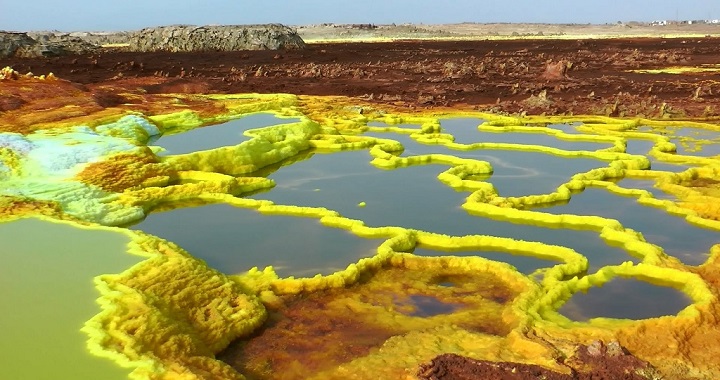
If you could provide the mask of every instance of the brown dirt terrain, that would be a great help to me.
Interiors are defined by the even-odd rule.
[[[478,380],[482,379],[505,380],[528,380],[533,379],[556,380],[639,380],[660,378],[658,372],[647,363],[629,354],[616,342],[610,342],[607,346],[599,341],[595,341],[590,344],[578,346],[575,354],[564,363],[570,373],[560,373],[536,365],[504,362],[494,362],[483,360],[476,360],[452,354],[443,354],[420,366],[417,375],[420,380]]]
[[[589,114],[662,118],[714,118],[720,115],[717,102],[720,92],[720,71],[677,74],[646,74],[627,71],[637,69],[653,69],[675,66],[695,67],[720,63],[720,38],[659,38],[571,40],[402,41],[382,43],[355,43],[311,44],[305,50],[174,53],[133,53],[108,50],[101,53],[60,57],[0,60],[0,66],[11,66],[20,73],[31,71],[36,75],[52,72],[59,77],[80,84],[87,90],[113,102],[113,96],[125,93],[286,93],[314,95],[340,95],[359,98],[365,102],[387,104],[409,108],[447,107],[508,113]],[[13,102],[3,102],[3,109],[20,107],[22,102],[15,93]]]

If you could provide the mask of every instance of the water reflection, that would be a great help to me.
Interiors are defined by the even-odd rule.
[[[453,135],[456,143],[469,144],[481,142],[506,143],[533,145],[541,145],[566,150],[586,150],[593,151],[611,147],[612,143],[604,143],[589,141],[578,141],[564,140],[559,138],[539,131],[538,133],[522,132],[498,132],[478,131],[477,126],[483,122],[483,120],[473,119],[442,119],[441,124],[444,133],[448,133]]]
[[[409,301],[413,304],[415,311],[409,314],[410,316],[421,317],[430,317],[438,315],[447,314],[451,313],[459,309],[462,305],[446,303],[436,297],[424,295],[409,295]]]
[[[616,278],[607,283],[602,287],[594,287],[589,289],[587,293],[577,293],[566,303],[560,308],[559,312],[569,318],[576,321],[585,321],[597,317],[635,319],[643,319],[677,314],[681,310],[689,305],[691,301],[685,294],[673,288],[654,285],[646,282],[632,279]]]
[[[625,177],[616,182],[618,186],[626,188],[647,190],[652,194],[654,198],[664,200],[675,200],[678,198],[672,194],[666,192],[654,186],[656,180],[653,178],[643,179],[629,178]]]
[[[691,165],[661,161],[653,156],[648,154],[655,144],[652,140],[637,139],[631,138],[633,139],[627,139],[627,145],[626,152],[630,154],[647,156],[651,164],[650,170],[676,172],[682,172],[692,167]]]
[[[712,131],[696,128],[680,128],[675,130],[674,137],[670,140],[676,144],[678,154],[705,157],[710,157],[720,155],[720,131]]]
[[[386,226],[397,226],[456,236],[471,235],[491,235],[565,246],[575,249],[589,258],[591,272],[607,264],[618,264],[631,259],[625,252],[617,248],[606,245],[595,232],[540,227],[504,222],[470,215],[460,207],[469,193],[455,191],[437,180],[437,175],[448,167],[440,165],[422,165],[390,170],[380,170],[369,164],[369,154],[365,151],[351,151],[332,154],[317,154],[306,160],[280,169],[268,176],[278,184],[271,191],[253,196],[258,199],[267,199],[279,204],[291,204],[303,206],[322,207],[337,211],[346,217],[364,221],[366,225],[377,227]],[[532,181],[518,182],[518,186],[536,188],[537,184]],[[366,207],[358,207],[358,202],[365,202]]]
[[[313,276],[317,274],[329,274],[345,268],[361,258],[373,256],[382,240],[361,238],[342,230],[324,227],[315,219],[281,216],[265,216],[254,211],[221,204],[212,204],[196,207],[186,207],[163,212],[152,213],[143,221],[130,228],[144,231],[176,243],[196,257],[206,261],[209,266],[228,274],[240,273],[255,267],[273,266],[279,276]]]
[[[720,236],[717,231],[703,228],[688,223],[683,217],[669,214],[663,210],[638,204],[635,198],[615,195],[603,189],[589,188],[581,193],[574,195],[568,204],[545,209],[545,212],[557,214],[595,215],[618,220],[626,227],[641,232],[647,241],[662,247],[666,254],[676,257],[686,264],[693,265],[699,265],[707,260],[710,247],[715,244],[720,242]]]
[[[583,124],[579,122],[574,122],[576,123],[558,124],[551,124],[546,126],[549,128],[556,129],[561,131],[567,134],[580,134],[584,132],[579,132],[576,127],[580,126]]]
[[[546,153],[504,150],[496,149],[479,149],[468,151],[453,150],[441,145],[428,145],[419,143],[407,135],[392,133],[369,133],[368,136],[393,139],[400,142],[405,148],[402,157],[425,154],[439,153],[490,162],[494,171],[491,177],[485,181],[492,183],[499,195],[507,197],[549,193],[553,192],[562,184],[569,181],[572,176],[578,173],[582,173],[600,167],[605,167],[607,163],[597,159],[579,158],[565,158]]]

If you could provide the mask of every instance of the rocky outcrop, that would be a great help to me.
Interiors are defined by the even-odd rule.
[[[27,50],[31,49],[38,43],[25,33],[4,32],[0,32],[0,58],[23,56]]]
[[[38,41],[74,41],[81,40],[89,44],[99,46],[111,44],[125,44],[127,43],[132,32],[122,31],[124,32],[69,32],[69,33],[54,31],[35,31],[27,33],[29,36]]]
[[[538,365],[512,362],[498,362],[483,360],[478,360],[454,354],[443,354],[420,366],[417,372],[417,378],[421,380],[483,380],[487,379],[510,380],[535,380],[539,379],[554,380],[585,380],[608,379],[643,380],[664,378],[655,367],[627,352],[617,341],[609,342],[607,345],[600,341],[594,341],[588,345],[577,345],[574,353],[561,364],[565,368],[567,373],[556,372]]]
[[[300,49],[305,47],[305,43],[295,30],[279,24],[267,25],[199,26],[180,25],[149,28],[134,32],[79,32],[67,33],[52,31],[23,33],[19,32],[0,32],[0,58],[54,56],[91,53],[105,45],[123,45],[124,50],[141,52],[156,51],[181,52],[196,51],[276,50],[283,49]]]
[[[34,38],[27,33],[11,32],[0,32],[0,58],[15,57],[29,57],[56,56],[72,54],[82,54],[91,52],[97,49],[98,45],[85,41],[78,37],[71,36],[67,34],[61,34],[47,33],[39,35]]]
[[[185,25],[150,28],[139,31],[130,37],[128,49],[132,51],[161,51],[178,52],[201,51],[218,51],[298,49],[305,47],[305,43],[295,30],[279,24],[264,25],[212,26],[189,26]]]

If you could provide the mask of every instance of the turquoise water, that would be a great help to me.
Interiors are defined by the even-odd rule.
[[[125,253],[130,239],[121,233],[104,230],[83,229],[72,225],[55,223],[36,219],[23,219],[0,224],[0,240],[2,244],[3,267],[0,271],[0,300],[4,308],[0,315],[0,328],[2,335],[0,342],[0,379],[56,380],[61,379],[127,379],[131,370],[120,367],[110,360],[91,355],[86,348],[87,335],[80,331],[85,322],[101,311],[95,300],[101,295],[94,286],[93,278],[102,274],[122,272],[142,259]]]
[[[296,118],[289,119],[279,118],[273,114],[265,113],[253,114],[220,124],[207,126],[198,128],[182,133],[162,136],[154,142],[154,145],[163,147],[166,151],[159,153],[162,155],[173,155],[191,153],[197,151],[208,150],[225,146],[231,146],[239,144],[250,138],[242,134],[247,130],[280,124],[296,122],[300,120]]]
[[[207,262],[209,266],[228,274],[234,274],[246,271],[254,267],[272,266],[280,276],[313,276],[317,274],[329,274],[342,269],[362,258],[373,256],[382,240],[360,238],[343,230],[324,227],[315,219],[284,216],[264,216],[255,211],[222,204],[211,204],[202,206],[181,208],[151,214],[143,221],[130,227],[147,232],[178,244],[194,256]]]
[[[559,312],[569,318],[576,321],[585,321],[589,319],[598,317],[613,318],[643,319],[676,314],[691,303],[690,299],[683,293],[673,288],[655,285],[634,279],[616,278],[607,283],[602,287],[594,287],[589,289],[587,293],[577,293],[565,304],[560,308]]]
[[[549,213],[558,214],[596,215],[618,220],[626,227],[642,233],[646,241],[663,247],[666,254],[680,259],[683,263],[691,265],[699,265],[707,260],[710,247],[720,242],[720,235],[718,231],[698,227],[689,223],[681,216],[670,215],[663,210],[641,205],[636,202],[636,198],[615,195],[603,189],[588,188],[581,193],[573,195],[568,204],[542,210]]]

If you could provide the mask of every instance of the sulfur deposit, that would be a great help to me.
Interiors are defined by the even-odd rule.
[[[22,104],[0,115],[0,207],[4,228],[24,217],[40,217],[77,228],[120,236],[125,252],[139,259],[128,268],[111,274],[93,273],[95,289],[98,306],[96,314],[84,322],[88,352],[127,370],[133,379],[354,378],[411,378],[423,375],[421,365],[444,353],[479,360],[537,365],[563,375],[581,366],[571,361],[594,347],[606,354],[612,341],[637,357],[637,371],[650,365],[665,378],[711,379],[720,376],[717,343],[720,338],[718,291],[720,245],[705,253],[703,265],[689,266],[619,221],[595,215],[553,214],[538,209],[566,202],[588,188],[598,188],[679,217],[704,230],[720,231],[717,199],[718,157],[679,153],[665,129],[683,126],[718,133],[715,124],[581,116],[549,117],[508,117],[472,112],[406,112],[379,109],[350,98],[298,96],[285,94],[187,95],[160,96],[144,93],[124,94],[134,100],[103,107],[91,94],[59,79],[19,75],[7,69],[0,88]],[[261,170],[295,163],[293,159],[308,151],[339,155],[348,151],[365,151],[373,169],[390,171],[419,166],[438,166],[436,179],[451,192],[467,193],[461,208],[473,217],[571,231],[590,231],[607,244],[627,252],[628,261],[589,272],[588,252],[529,240],[478,234],[453,236],[396,225],[370,225],[327,208],[274,203],[254,196],[277,185]],[[280,278],[271,267],[224,275],[173,242],[123,227],[171,206],[218,203],[258,212],[258,217],[281,215],[298,217],[365,238],[380,239],[377,250],[330,274],[304,278]],[[676,314],[641,320],[602,318],[576,322],[558,311],[575,295],[621,278],[629,278],[680,291],[690,303]],[[483,151],[538,152],[565,159],[592,158],[604,163],[600,167],[572,175],[550,193],[506,197],[491,182],[497,168],[482,158],[464,158],[461,153]],[[159,137],[207,127],[257,113],[267,113],[293,121],[245,131],[246,140],[234,145],[176,155],[163,155]],[[599,142],[608,146],[597,150],[569,150],[534,144],[476,142],[462,143],[441,129],[441,120],[460,117],[483,119],[478,131],[551,135],[563,140]],[[527,276],[507,263],[459,253],[487,251],[546,259],[553,263]],[[398,133],[422,144],[446,148],[451,153],[413,154],[391,136],[380,138],[377,133]],[[622,186],[617,179],[647,178],[676,199],[658,199],[648,190]],[[693,165],[678,173],[652,169],[651,159]],[[634,138],[652,142],[649,154],[627,153],[627,143]],[[427,258],[414,254],[415,249],[435,249],[439,255]],[[41,101],[31,89],[46,91],[52,84],[56,90]],[[353,200],[354,209],[371,210],[375,205]],[[559,124],[575,124],[573,132],[552,127]],[[79,106],[62,105],[62,99],[76,99]],[[267,230],[267,239],[285,238]],[[31,108],[39,102],[52,106]]]

